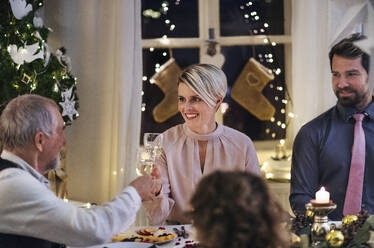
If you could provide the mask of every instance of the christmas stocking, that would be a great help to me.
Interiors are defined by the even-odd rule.
[[[151,77],[150,82],[155,84],[164,92],[164,97],[160,103],[153,109],[153,116],[156,122],[160,123],[165,121],[171,117],[178,113],[178,86],[177,81],[181,71],[180,67],[175,62],[174,58],[170,58],[167,62],[160,67],[160,71]]]
[[[275,108],[266,98],[262,93],[263,88],[265,87],[268,82],[274,79],[274,76],[270,70],[265,67],[260,63],[253,58],[251,58],[247,63],[242,71],[239,76],[231,90],[231,97],[236,101],[243,107],[252,114],[261,120],[270,120],[270,118],[274,116],[275,112]]]

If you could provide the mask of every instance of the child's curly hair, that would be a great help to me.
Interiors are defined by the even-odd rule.
[[[193,210],[191,212],[193,224],[197,230],[199,240],[202,247],[217,248],[247,248],[252,247],[265,248],[288,247],[290,238],[287,231],[281,225],[283,211],[277,202],[273,201],[266,185],[262,178],[252,174],[244,172],[228,172],[216,171],[201,180],[190,202]]]

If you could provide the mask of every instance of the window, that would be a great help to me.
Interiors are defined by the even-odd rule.
[[[217,112],[217,120],[246,134],[257,143],[269,140],[285,139],[290,99],[287,94],[287,88],[290,84],[290,47],[291,39],[289,35],[290,27],[290,0],[243,0],[142,0],[143,72],[142,137],[145,132],[162,132],[175,125],[183,122],[183,118],[177,113],[161,123],[156,122],[152,112],[155,107],[163,100],[164,96],[163,90],[158,86],[151,83],[150,79],[156,72],[163,69],[162,65],[172,56],[181,69],[191,64],[198,63],[207,50],[207,40],[214,38],[220,46],[220,50],[226,59],[222,67],[228,78],[228,91],[224,101],[227,108]],[[274,73],[275,79],[265,83],[260,100],[266,99],[275,109],[273,117],[266,120],[260,120],[256,114],[264,105],[255,103],[256,110],[251,112],[231,96],[231,90],[251,56]]]

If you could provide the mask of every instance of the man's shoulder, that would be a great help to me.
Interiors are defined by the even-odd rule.
[[[318,130],[322,127],[327,126],[331,120],[332,117],[336,107],[334,106],[325,112],[316,117],[302,126],[301,130],[308,130],[312,131],[317,129]]]

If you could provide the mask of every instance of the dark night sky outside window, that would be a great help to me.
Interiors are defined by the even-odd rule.
[[[263,140],[274,140],[266,129],[276,133],[276,139],[285,138],[286,130],[277,125],[276,121],[286,122],[285,114],[280,111],[286,108],[281,100],[285,98],[285,91],[276,91],[277,86],[286,89],[284,72],[285,68],[284,62],[285,54],[283,45],[272,46],[268,45],[244,46],[222,46],[221,51],[225,58],[225,63],[222,68],[228,79],[228,92],[223,102],[229,103],[229,108],[223,117],[224,124],[234,128],[246,134],[254,141]],[[253,35],[284,35],[283,0],[255,0],[251,1],[261,19],[256,21],[243,17],[243,12],[251,7],[245,5],[250,1],[233,0],[220,0],[220,31],[222,37],[237,36],[249,36],[251,31]],[[280,68],[282,73],[275,75],[275,80],[267,84],[262,93],[273,105],[276,109],[275,122],[259,120],[233,100],[229,95],[231,87],[239,75],[249,58],[253,57],[255,51],[255,58],[268,68],[273,69]],[[156,19],[142,15],[142,39],[148,39],[159,38],[166,34],[169,38],[195,38],[199,36],[198,0],[180,0],[177,6],[174,1],[168,1],[168,10],[166,15],[162,14]],[[149,80],[155,72],[155,64],[159,62],[160,66],[170,58],[168,49],[155,49],[152,53],[149,48],[143,48],[143,75],[149,79],[143,82],[143,89],[144,93],[142,101],[145,105],[145,109],[142,113],[141,138],[145,132],[162,132],[175,125],[183,122],[183,118],[178,114],[162,123],[155,122],[152,115],[152,109],[163,99],[163,94],[157,85],[150,84]],[[178,65],[183,69],[189,65],[199,62],[199,48],[173,48],[173,55]],[[142,0],[142,12],[147,9],[151,9],[155,11],[160,11],[160,7],[163,1],[155,0]],[[164,21],[168,19],[177,26],[172,32]],[[267,62],[264,56],[269,53],[273,54],[273,63]],[[262,32],[263,25],[265,21],[269,24],[269,28]],[[162,56],[163,52],[167,52],[168,56]]]

